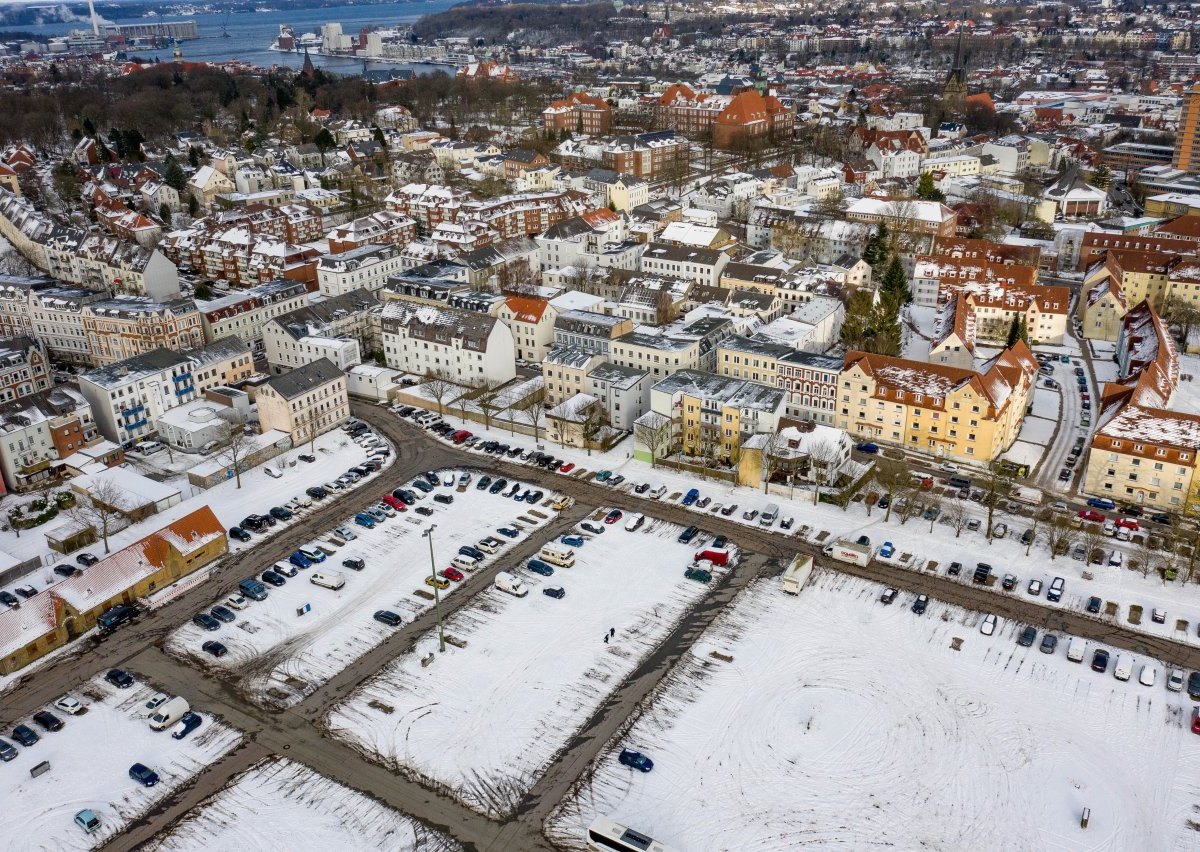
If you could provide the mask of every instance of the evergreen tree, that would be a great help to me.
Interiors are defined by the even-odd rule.
[[[187,183],[187,178],[182,168],[175,158],[172,154],[168,154],[165,160],[164,182],[179,193],[184,193]]]
[[[194,146],[189,147],[188,157],[190,166],[194,169],[199,168],[200,164],[200,159],[201,153],[199,149]]]
[[[887,240],[887,229],[885,224],[880,223],[876,231],[868,240],[863,249],[862,258],[872,269],[873,276],[878,277],[881,273],[887,260],[886,244]]]
[[[945,198],[944,193],[935,186],[931,172],[923,172],[920,178],[916,194],[920,199],[942,202]]]
[[[1093,173],[1091,182],[1096,188],[1105,190],[1109,187],[1111,180],[1111,173],[1109,168],[1106,164],[1102,164],[1097,167]]]
[[[1011,348],[1020,338],[1020,321],[1019,317],[1014,316],[1009,329],[1006,342],[1006,348]]]
[[[910,302],[912,297],[908,285],[908,279],[901,261],[898,255],[892,255],[885,272],[880,287],[881,296],[891,296],[898,308]]]

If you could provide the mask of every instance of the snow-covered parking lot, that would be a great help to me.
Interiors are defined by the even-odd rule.
[[[676,849],[754,851],[805,848],[1000,849],[1195,849],[1194,815],[1200,803],[1200,739],[1188,730],[1190,701],[1164,689],[1161,669],[1155,686],[1123,682],[1065,658],[1065,640],[1051,656],[1015,643],[1018,625],[1002,622],[992,637],[980,635],[980,615],[932,601],[924,617],[911,612],[912,595],[901,595],[891,607],[879,603],[881,586],[820,570],[797,598],[783,594],[778,579],[756,581],[712,625],[646,703],[647,710],[598,759],[594,774],[568,797],[547,823],[551,840],[582,850],[585,827],[598,815],[608,816]],[[643,775],[617,763],[621,747],[639,750],[654,760],[654,770]],[[1079,828],[1083,808],[1091,808],[1089,828]]]
[[[439,571],[447,568],[461,545],[472,544],[491,533],[508,546],[484,562],[502,557],[512,541],[495,533],[503,525],[519,531],[518,543],[556,515],[547,505],[555,495],[547,492],[537,507],[477,488],[474,477],[465,490],[439,485],[415,505],[431,507],[433,515],[426,517],[409,508],[370,530],[346,518],[343,525],[358,537],[339,547],[327,544],[332,553],[324,562],[299,572],[282,587],[269,587],[266,601],[248,601],[245,609],[235,612],[236,620],[211,631],[188,621],[166,641],[170,653],[199,660],[236,679],[252,699],[275,706],[293,705],[397,629],[373,619],[377,610],[393,611],[405,622],[433,606],[432,588],[424,582],[430,575],[429,543],[422,533],[434,524],[433,551]],[[318,587],[308,580],[315,571],[341,574],[345,584],[340,590]],[[222,643],[229,653],[216,659],[201,649],[210,639]],[[361,558],[366,566],[360,571],[342,566],[347,558]],[[435,494],[452,495],[454,502],[447,506],[432,499]],[[454,594],[459,583],[452,583],[442,594]],[[452,475],[457,483],[459,471],[440,471]],[[264,562],[257,574],[273,566]],[[328,543],[327,534],[315,538]]]
[[[242,734],[212,719],[202,708],[193,708],[203,719],[203,724],[179,741],[168,732],[151,730],[144,705],[157,691],[141,683],[126,689],[115,688],[100,676],[82,685],[73,694],[87,707],[85,712],[73,716],[52,707],[50,711],[65,724],[60,731],[44,731],[27,719],[19,720],[38,732],[40,741],[29,747],[17,746],[18,757],[0,765],[0,813],[5,816],[0,849],[23,850],[37,849],[56,850],[100,847],[240,742]],[[130,777],[129,770],[134,763],[142,763],[160,776],[157,785],[147,788]],[[100,828],[89,835],[73,822],[76,812],[90,808],[101,820]],[[29,771],[45,760],[50,770],[34,778]]]
[[[391,852],[454,852],[462,847],[446,836],[428,828],[358,792],[345,787],[285,758],[269,759],[236,777],[232,783],[190,812],[167,833],[145,848],[158,852],[184,852],[188,850],[360,850],[387,850]]]
[[[329,715],[328,728],[372,758],[424,782],[440,785],[471,807],[494,817],[510,812],[552,758],[636,666],[662,642],[688,609],[708,591],[707,585],[683,578],[700,540],[687,545],[677,542],[681,527],[650,520],[639,531],[626,531],[624,519],[578,548],[574,567],[557,569],[548,578],[522,568],[518,573],[529,587],[528,596],[517,598],[493,587],[446,622],[446,633],[467,644],[438,655],[436,630],[420,638],[414,650],[394,662]],[[542,594],[546,587],[561,587],[566,595],[559,599]],[[420,661],[430,653],[435,657],[427,667]]]

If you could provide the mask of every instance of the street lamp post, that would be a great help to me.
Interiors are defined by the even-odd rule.
[[[432,584],[434,589],[436,614],[439,638],[439,652],[445,652],[445,640],[442,617],[440,606],[440,592],[436,570],[432,540],[432,534],[437,525],[433,524],[421,534],[428,539],[429,545],[431,572]]]

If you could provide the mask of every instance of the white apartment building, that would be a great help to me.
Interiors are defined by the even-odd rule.
[[[382,316],[382,341],[386,366],[415,375],[437,374],[459,385],[472,386],[485,382],[494,387],[515,378],[516,349],[512,331],[496,317],[469,311],[394,301],[384,305]]]
[[[281,280],[238,291],[207,301],[196,301],[200,312],[205,342],[210,343],[229,336],[235,336],[247,342],[255,352],[264,352],[263,329],[268,320],[299,309],[309,304],[309,295],[304,283],[286,280]]]
[[[287,313],[270,318],[263,327],[263,341],[268,363],[273,374],[280,374],[326,357],[340,369],[344,370],[362,361],[364,352],[372,352],[376,347],[373,324],[380,305],[366,290],[355,290],[345,294],[309,304]]]
[[[403,272],[406,268],[399,248],[391,244],[367,244],[356,248],[335,254],[328,254],[321,257],[317,266],[318,287],[322,295],[329,297],[340,296],[358,290],[364,290],[377,295],[387,282],[388,277]]]

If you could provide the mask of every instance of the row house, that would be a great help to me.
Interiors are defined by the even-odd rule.
[[[190,298],[161,302],[149,298],[126,296],[86,303],[82,307],[82,325],[93,363],[101,366],[114,363],[162,347],[176,349],[201,346],[203,342],[203,327],[196,305]]]
[[[46,271],[52,278],[94,289],[104,289],[116,293],[160,299],[178,298],[180,292],[178,269],[175,264],[159,250],[149,250],[137,244],[98,234],[85,235],[73,230],[53,238],[45,244]]]
[[[428,234],[441,223],[447,221],[452,222],[457,221],[464,204],[472,198],[468,191],[439,185],[413,183],[404,185],[387,196],[385,203],[388,209],[402,214],[416,221],[421,232]]]
[[[255,397],[261,432],[276,430],[288,433],[295,447],[314,440],[317,436],[331,430],[347,420],[350,415],[346,373],[324,357],[290,370],[284,374],[272,377],[257,388]]]
[[[134,243],[146,249],[152,249],[162,237],[162,227],[144,215],[123,205],[98,206],[94,208],[95,219],[102,229],[121,240]]]
[[[57,361],[87,365],[91,364],[91,356],[82,322],[82,306],[86,303],[108,299],[108,293],[80,288],[61,287],[52,279],[17,276],[0,276],[0,337],[33,336],[44,345],[50,357]]]
[[[607,363],[606,355],[580,347],[564,345],[553,345],[541,361],[544,395],[543,403],[552,408],[579,394],[588,392],[587,375],[599,366]]]
[[[232,335],[246,341],[255,353],[264,353],[263,330],[268,320],[301,308],[309,302],[309,292],[303,283],[279,280],[205,301],[197,301],[206,344]]]
[[[542,192],[538,193],[518,193],[480,201],[470,201],[463,204],[456,221],[461,222],[481,222],[498,233],[501,239],[509,239],[520,236],[531,237],[542,233],[555,224],[584,212],[584,206],[574,192]]]
[[[45,345],[38,339],[28,336],[0,338],[0,402],[9,402],[51,388],[52,382],[49,359]]]
[[[203,397],[207,390],[247,379],[254,373],[253,356],[247,344],[238,338],[226,338],[211,345],[169,349],[161,347],[81,374],[78,381],[80,391],[91,407],[99,431],[106,438],[125,447],[156,434],[158,419],[168,411]]]
[[[612,125],[613,109],[604,99],[585,92],[571,92],[566,98],[552,101],[542,114],[544,130],[560,133],[567,132],[597,137],[610,131]]]
[[[383,289],[389,278],[404,271],[405,265],[399,249],[393,244],[377,244],[367,243],[359,247],[322,256],[317,265],[317,280],[320,293],[325,297],[338,296],[358,290],[365,290],[376,295]]]
[[[1153,235],[1104,231],[1089,231],[1083,234],[1081,239],[1077,269],[1081,271],[1087,270],[1097,262],[1102,260],[1109,251],[1125,251],[1167,254],[1185,254],[1197,251],[1197,242],[1188,238],[1164,234],[1160,230]],[[1196,217],[1181,217],[1187,219]],[[1200,223],[1200,217],[1195,220]]]
[[[356,249],[369,244],[390,244],[401,247],[417,238],[417,222],[406,215],[389,210],[382,210],[363,217],[358,218],[330,230],[326,237],[329,245],[329,254],[337,254]]]
[[[268,319],[263,328],[264,349],[272,373],[280,374],[325,357],[340,369],[345,370],[363,361],[363,354],[377,351],[379,302],[371,292],[359,289],[317,301]]]
[[[585,310],[561,310],[555,320],[554,343],[556,347],[578,348],[608,357],[616,340],[632,332],[634,328],[633,322],[628,318]]]
[[[842,366],[842,358],[797,350],[793,347],[752,336],[734,335],[722,341],[717,350],[716,373],[727,378],[745,379],[780,388],[786,392],[785,412],[788,416],[800,418],[826,425],[834,425],[837,388]]]
[[[686,278],[700,285],[714,287],[719,284],[722,271],[731,258],[725,252],[706,248],[652,243],[647,246],[640,259],[640,268],[643,273],[653,275],[672,276]]]
[[[515,346],[515,357],[534,363],[541,362],[554,342],[555,321],[558,313],[545,298],[510,295],[500,304],[498,318],[510,328]]]
[[[1017,440],[1035,385],[1039,365],[1027,346],[1019,341],[976,371],[939,364],[854,351],[847,353],[839,381],[836,426],[859,438],[955,461],[989,464]]]
[[[612,269],[635,270],[645,245],[630,238],[627,219],[610,210],[597,210],[565,219],[550,227],[535,238],[541,267],[549,269],[560,269],[568,267],[584,269]]]
[[[46,270],[48,264],[44,247],[50,241],[68,231],[36,208],[29,200],[0,187],[0,235],[16,248],[18,252],[40,269]]]
[[[463,387],[487,386],[496,387],[515,378],[516,348],[512,332],[498,317],[449,307],[439,308],[392,300],[384,306],[381,321],[382,344],[386,366],[417,376],[436,375]]]
[[[165,236],[160,249],[182,267],[211,280],[225,282],[233,287],[250,287],[280,279],[286,279],[315,285],[317,261],[321,253],[312,246],[293,244],[269,234],[258,234],[243,225],[215,233],[191,230],[173,232]]]
[[[102,439],[92,415],[91,406],[79,391],[69,386],[62,387],[44,390],[21,399],[0,403],[0,470],[6,491],[19,493],[35,490],[60,480],[68,475],[66,460],[80,450],[94,446]],[[113,460],[118,462],[122,456],[118,450]]]

